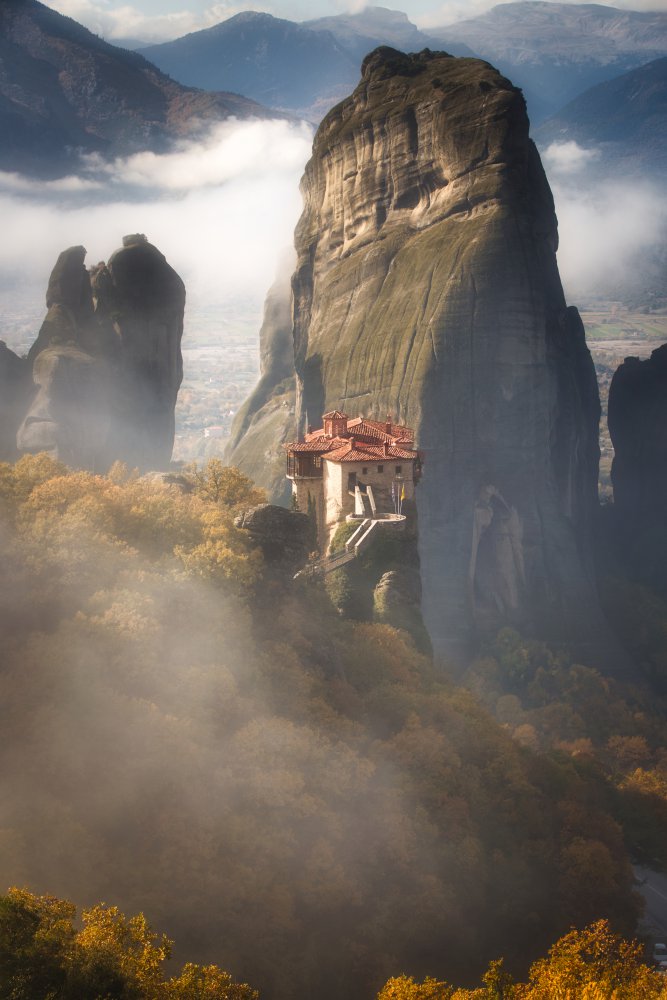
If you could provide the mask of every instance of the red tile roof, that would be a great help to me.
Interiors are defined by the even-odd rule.
[[[321,454],[335,448],[339,448],[347,443],[346,439],[342,438],[333,438],[319,437],[311,440],[311,435],[308,435],[305,441],[290,443],[284,446],[290,451],[302,453],[302,452],[319,453]]]
[[[323,455],[324,460],[338,462],[374,462],[382,463],[383,460],[392,459],[412,460],[419,458],[419,453],[414,450],[391,445],[385,450],[383,446],[368,444],[355,439],[354,444],[350,441],[346,442],[344,447],[338,448]]]
[[[348,421],[348,430],[352,431],[355,436],[378,438],[381,440],[388,439],[414,440],[414,431],[410,428],[403,425],[395,424],[389,421],[374,421],[362,417],[358,417]],[[391,430],[387,432],[386,427],[387,423],[390,423]]]
[[[337,410],[334,410],[327,413],[323,414],[322,420],[329,419],[343,419],[347,420],[347,414]]]
[[[341,411],[333,411],[324,415],[326,419],[347,419],[347,433],[334,437],[328,437],[323,428],[309,432],[303,441],[294,442],[284,446],[289,452],[320,454],[328,460],[339,462],[380,462],[384,459],[394,459],[413,460],[419,458],[419,452],[413,448],[414,432],[411,428],[389,421],[375,421],[360,417],[349,420]]]

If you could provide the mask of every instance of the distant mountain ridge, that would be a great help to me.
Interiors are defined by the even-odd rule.
[[[189,34],[173,41],[138,50],[171,76],[189,85],[209,89],[229,89],[252,96],[263,103],[302,112],[322,94],[330,95],[333,102],[343,97],[358,74],[357,61],[349,56],[329,32],[318,32],[300,24],[265,13],[242,12],[210,28]]]
[[[640,12],[593,4],[571,4],[533,0],[499,4],[482,15],[439,28],[432,28],[430,33],[442,42],[451,40],[467,44],[481,57],[493,63],[526,93],[532,122],[551,115],[588,88],[667,54],[667,12]]]
[[[298,23],[264,13],[242,12],[214,26],[162,44],[138,50],[167,73],[185,84],[212,89],[232,89],[271,106],[291,111],[317,121],[356,85],[360,63],[367,52],[384,43],[408,51],[437,47],[441,44],[419,30],[403,13],[382,8],[368,8],[360,14],[328,17]],[[455,54],[471,54],[465,45],[455,44]]]
[[[596,148],[602,155],[596,169],[621,173],[625,176],[641,172],[644,176],[655,175],[664,181],[667,165],[667,57],[663,57],[588,90],[573,100],[557,114],[543,123],[533,136],[542,149],[553,142],[575,141],[586,148]]]
[[[317,121],[355,85],[360,60],[377,46],[388,45],[402,51],[444,50],[454,55],[474,55],[488,60],[525,91],[532,123],[538,124],[590,87],[667,54],[667,12],[636,12],[593,4],[550,3],[543,0],[524,0],[498,5],[483,15],[423,32],[403,12],[370,6],[358,13],[317,18],[299,23],[247,10],[219,24],[160,45],[152,45],[138,50],[172,77],[190,86],[238,91],[263,103],[294,112]]]
[[[165,150],[174,139],[201,132],[202,126],[228,118],[275,117],[274,113],[243,97],[229,93],[204,93],[171,80],[142,56],[107,43],[70,18],[65,17],[36,0],[3,0],[0,10],[0,169],[47,177],[60,175],[77,164],[78,152],[98,152],[112,157],[146,149]]]

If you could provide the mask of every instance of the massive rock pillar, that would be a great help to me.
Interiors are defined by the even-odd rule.
[[[594,371],[577,311],[566,306],[556,264],[557,226],[551,193],[532,141],[522,94],[487,63],[428,52],[407,56],[386,48],[371,53],[363,63],[361,84],[321,124],[302,184],[305,207],[296,232],[297,265],[293,280],[297,419],[302,430],[331,408],[369,416],[388,413],[415,429],[426,459],[424,477],[417,494],[424,615],[437,651],[458,659],[478,636],[510,622],[548,638],[572,641],[584,653],[598,644],[602,629],[589,554],[590,522],[596,509],[599,402]]]
[[[615,452],[612,468],[614,495],[613,525],[615,546],[625,570],[633,577],[667,594],[667,343],[653,351],[649,360],[629,356],[615,373],[610,386],[608,412],[609,429]]]

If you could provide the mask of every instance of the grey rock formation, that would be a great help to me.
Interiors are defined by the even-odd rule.
[[[260,381],[236,415],[225,454],[225,462],[239,468],[267,491],[270,497],[278,503],[287,503],[290,493],[285,475],[285,453],[282,446],[294,436],[294,417],[295,387],[292,327],[291,277],[295,262],[295,254],[291,249],[283,258],[275,281],[266,298],[263,321],[260,333]]]
[[[14,461],[19,454],[16,444],[16,436],[34,393],[34,387],[30,374],[30,366],[27,360],[18,356],[6,346],[5,341],[0,341],[0,461]]]
[[[241,513],[235,520],[235,525],[249,533],[251,537],[260,546],[268,564],[291,574],[306,563],[312,544],[312,527],[308,515],[271,504],[262,504]]]
[[[166,468],[170,461],[174,437],[174,411],[182,374],[181,342],[185,297],[184,284],[160,252],[141,235],[124,237],[123,247],[89,273],[84,264],[86,249],[75,246],[61,253],[50,277],[47,293],[47,315],[28,356],[36,389],[31,406],[19,430],[17,441],[19,451],[46,451],[71,465],[104,472],[115,459],[142,470]]]
[[[427,52],[409,56],[379,48],[365,59],[358,89],[322,121],[302,184],[305,206],[296,232],[297,266],[293,281],[297,418],[300,429],[318,423],[324,410],[341,409],[350,414],[394,414],[396,420],[416,428],[426,470],[417,494],[424,616],[437,653],[462,658],[476,637],[509,621],[545,637],[571,641],[589,660],[600,648],[603,632],[588,547],[590,521],[596,510],[599,401],[594,371],[577,311],[566,306],[556,264],[557,230],[552,197],[536,150],[530,139],[522,94],[486,63]]]
[[[422,587],[419,567],[406,565],[390,569],[384,573],[374,588],[373,599],[373,614],[374,620],[409,632],[421,648],[429,649],[430,645],[421,614]]]
[[[611,472],[614,491],[615,538],[623,561],[634,576],[662,590],[667,591],[667,343],[651,353],[651,358],[643,361],[635,357],[628,357],[615,373],[610,386],[608,409],[608,423],[615,454]]]
[[[95,280],[98,288],[106,290],[96,307],[110,314],[120,345],[120,404],[118,412],[119,447],[129,464],[141,468],[161,468],[169,464],[172,453],[175,429],[174,411],[183,373],[181,347],[185,301],[184,283],[156,247],[149,243],[142,234],[123,237],[123,248],[112,254],[107,265],[108,276],[98,273]]]
[[[37,337],[28,354],[28,360],[32,364],[41,351],[58,344],[77,344],[80,348],[90,335],[90,330],[94,324],[90,277],[84,263],[86,252],[83,246],[75,246],[61,252],[51,273],[46,294],[47,314]]]
[[[104,360],[68,344],[54,344],[37,353],[32,370],[36,392],[29,410],[18,431],[17,444],[19,451],[32,453],[45,452],[73,467],[80,467],[100,472],[106,471],[115,457],[112,445],[114,414],[114,375]]]

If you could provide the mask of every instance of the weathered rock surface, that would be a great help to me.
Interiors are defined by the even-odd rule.
[[[34,393],[34,387],[30,374],[30,366],[27,360],[18,356],[6,346],[5,341],[0,341],[0,461],[14,461],[19,454],[16,444],[16,436]]]
[[[171,460],[175,429],[174,410],[183,372],[181,349],[186,286],[158,249],[139,234],[123,238],[123,247],[111,255],[107,266],[109,281],[108,298],[98,301],[98,309],[106,309],[110,314],[121,345],[120,423],[121,443],[129,464],[142,468],[163,467]],[[99,287],[100,274],[95,278]]]
[[[373,599],[373,616],[376,621],[409,631],[422,647],[428,648],[428,638],[425,631],[421,611],[422,588],[419,567],[406,565],[391,569],[384,573],[374,588]]]
[[[56,345],[75,344],[81,349],[91,347],[95,349],[95,333],[99,324],[95,322],[90,275],[84,264],[86,252],[83,246],[75,246],[61,252],[51,273],[46,294],[47,314],[36,339],[28,354],[28,361],[32,364],[41,351]]]
[[[407,56],[385,47],[364,60],[361,82],[350,98],[331,111],[320,126],[302,184],[305,208],[296,232],[297,266],[293,281],[297,419],[301,430],[332,408],[367,415],[390,413],[400,422],[416,428],[418,444],[425,452],[425,475],[417,493],[424,617],[437,651],[460,657],[475,637],[508,622],[585,647],[598,647],[602,630],[588,549],[589,522],[596,507],[599,401],[594,371],[577,311],[566,306],[556,264],[557,228],[552,197],[536,150],[530,138],[522,94],[486,63],[428,52]]]
[[[230,465],[237,466],[258,485],[266,489],[270,497],[278,503],[287,503],[290,494],[289,485],[285,477],[285,453],[282,446],[293,437],[295,394],[294,358],[292,331],[291,275],[295,264],[295,253],[291,250],[283,259],[276,279],[266,298],[260,337],[260,381],[236,415],[225,454],[225,461]]]
[[[17,434],[17,445],[20,452],[46,452],[69,465],[101,472],[106,471],[115,457],[111,446],[114,415],[114,387],[113,374],[105,361],[77,348],[71,344],[54,344],[37,353],[32,369],[36,393]]]
[[[251,537],[260,546],[268,564],[291,573],[305,564],[312,546],[312,525],[307,515],[272,504],[261,504],[238,515],[235,520],[235,525],[249,533]]]
[[[643,361],[635,357],[628,357],[615,373],[610,386],[608,409],[608,423],[615,454],[611,473],[614,492],[615,537],[620,549],[621,556],[633,575],[663,590],[667,590],[667,344],[653,351],[650,358]]]
[[[89,273],[84,264],[86,249],[75,246],[61,253],[51,275],[47,292],[47,315],[28,357],[36,389],[33,401],[17,434],[18,451],[46,451],[71,465],[104,472],[115,459],[142,470],[165,468],[169,463],[174,441],[174,411],[182,374],[181,342],[185,299],[184,284],[160,252],[142,234],[124,237],[123,247]]]

